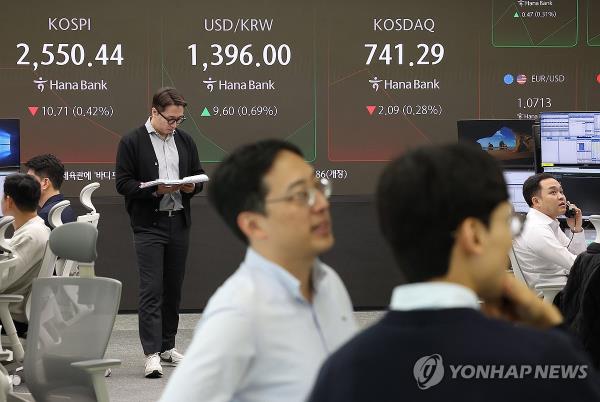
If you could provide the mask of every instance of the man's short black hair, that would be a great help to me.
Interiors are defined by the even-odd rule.
[[[540,182],[546,179],[555,179],[555,177],[548,173],[541,173],[528,177],[524,183],[522,188],[523,196],[529,207],[533,206],[532,198],[535,196],[539,196],[541,188],[540,186]]]
[[[52,154],[44,154],[33,157],[24,164],[29,169],[33,170],[38,177],[44,178],[48,178],[56,190],[60,189],[64,180],[64,173],[65,171],[64,166],[58,158]]]
[[[237,225],[237,218],[240,213],[246,211],[251,211],[265,213],[264,200],[269,190],[263,180],[264,176],[269,172],[280,151],[288,151],[303,157],[301,150],[293,144],[284,141],[273,139],[268,139],[239,147],[222,162],[212,176],[209,187],[208,196],[210,202],[238,238],[248,244],[248,240]]]
[[[9,175],[5,178],[4,187],[4,196],[9,196],[14,202],[19,210],[23,212],[36,212],[41,194],[41,187],[38,181],[30,175],[19,173]]]
[[[418,148],[391,162],[386,168],[380,178],[377,190],[377,204],[380,226],[384,236],[390,245],[400,268],[409,282],[419,282],[445,275],[448,269],[451,250],[455,241],[454,232],[467,217],[475,217],[488,226],[491,212],[501,203],[508,199],[506,184],[498,162],[479,148],[465,143]]]
[[[173,105],[186,107],[187,103],[184,99],[182,95],[173,87],[162,87],[153,95],[152,106],[159,112],[163,112],[166,107]]]

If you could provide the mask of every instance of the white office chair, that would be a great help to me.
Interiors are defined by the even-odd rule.
[[[82,204],[89,212],[84,215],[77,216],[77,221],[91,224],[95,227],[97,227],[99,221],[100,215],[96,210],[91,199],[93,192],[100,187],[100,183],[96,182],[84,186],[80,193],[80,201]],[[79,275],[79,266],[77,262],[70,260],[62,262],[60,269],[60,274],[57,270],[57,275],[66,277]],[[91,265],[93,273],[93,262]]]
[[[7,372],[0,369],[0,402],[9,401],[56,401],[107,402],[108,398],[107,388],[103,378],[109,369],[120,364],[120,360],[103,358],[112,330],[120,299],[121,283],[110,278],[71,278],[53,277],[36,279],[33,283],[31,316],[25,364],[25,373],[30,395],[12,393]],[[61,258],[81,262],[83,266],[96,260],[97,229],[88,223],[73,222],[63,225],[52,231],[49,242],[50,251]],[[0,361],[5,356],[0,353]]]
[[[96,228],[100,217],[100,214],[96,210],[92,202],[91,198],[94,191],[100,187],[100,183],[95,182],[87,185],[81,190],[80,195],[80,201],[85,208],[89,211],[87,214],[78,216],[76,221],[83,222],[87,222],[93,224]]]
[[[12,353],[7,360],[11,360],[15,362],[22,362],[24,357],[24,349],[18,337],[16,329],[9,310],[9,304],[22,301],[24,297],[20,295],[0,294],[0,320],[4,328],[12,349]],[[12,225],[14,218],[10,216],[5,216],[0,219],[0,250],[4,253],[0,255],[0,286],[11,279],[16,267],[18,258],[12,253],[12,249],[8,243],[5,234],[8,228]]]
[[[511,267],[516,278],[518,280],[523,283],[525,283],[529,288],[529,285],[526,280],[521,269],[519,264],[518,264],[514,249],[511,245],[511,249],[509,251],[509,258],[511,263]]]
[[[59,202],[52,207],[49,212],[48,219],[50,226],[54,229],[63,225],[62,218],[62,213],[64,209],[70,206],[70,201],[64,200]],[[52,269],[56,272],[56,275],[60,275],[64,274],[66,261],[62,260],[55,259],[52,265]]]
[[[565,282],[561,282],[546,284],[537,284],[534,289],[542,293],[544,302],[552,304],[556,295],[566,286],[566,280]]]

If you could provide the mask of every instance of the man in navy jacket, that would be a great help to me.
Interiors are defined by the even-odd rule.
[[[49,222],[49,212],[56,204],[64,200],[64,198],[60,191],[61,186],[64,180],[64,175],[65,171],[63,163],[55,156],[51,154],[45,154],[36,156],[27,161],[25,165],[28,174],[34,177],[40,183],[41,189],[41,195],[37,214],[43,219],[45,224],[51,229],[53,229]],[[63,223],[75,222],[76,216],[70,205],[62,210],[61,219]]]
[[[520,232],[521,222],[513,215],[502,173],[496,162],[482,150],[470,146],[456,144],[417,149],[394,161],[384,171],[377,188],[377,204],[381,228],[409,284],[398,286],[393,292],[390,310],[383,319],[351,340],[331,356],[323,365],[311,397],[311,402],[398,401],[523,401],[542,400],[565,401],[600,401],[599,380],[588,358],[567,334],[560,329],[562,318],[555,306],[544,303],[506,271],[512,236]]]

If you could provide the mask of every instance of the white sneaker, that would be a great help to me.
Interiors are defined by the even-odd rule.
[[[145,378],[159,378],[163,375],[162,366],[161,368],[159,353],[152,354],[146,355],[145,368]]]
[[[160,359],[162,362],[169,363],[172,365],[176,365],[185,357],[174,348],[171,349],[164,352],[160,353]]]

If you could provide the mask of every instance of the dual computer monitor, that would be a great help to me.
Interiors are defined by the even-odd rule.
[[[548,172],[555,176],[561,183],[567,197],[581,208],[585,216],[600,214],[600,112],[549,112],[540,114],[540,140],[541,156],[540,165],[544,172]]]
[[[522,185],[525,179],[537,171],[549,172],[559,179],[569,199],[583,209],[585,216],[600,213],[600,141],[600,112],[549,112],[540,114],[540,123],[538,127],[533,120],[506,119],[502,120],[458,120],[458,141],[475,143],[495,157],[503,166],[511,200],[516,211],[526,212],[528,207],[522,195]]]

